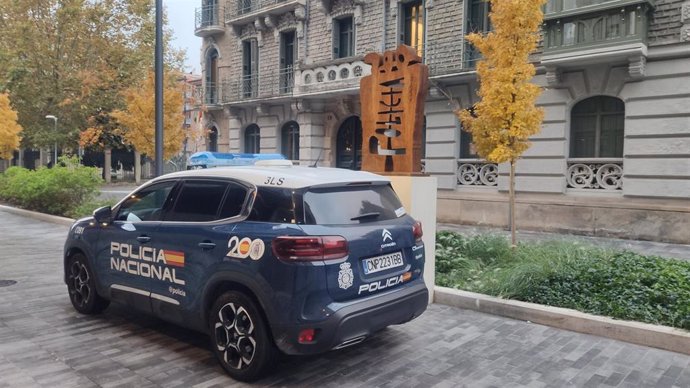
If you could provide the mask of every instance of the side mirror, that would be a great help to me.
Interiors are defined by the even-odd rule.
[[[112,210],[110,206],[106,206],[97,209],[93,211],[93,216],[97,223],[102,224],[110,224],[112,221]]]

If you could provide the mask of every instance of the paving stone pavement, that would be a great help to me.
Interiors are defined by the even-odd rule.
[[[319,356],[282,358],[274,374],[257,382],[255,386],[344,387],[644,387],[690,387],[690,356],[440,305],[431,305],[425,314],[408,324],[391,327],[359,345]],[[0,288],[0,387],[197,387],[244,386],[227,377],[213,359],[205,336],[114,305],[99,316],[82,316],[72,309],[62,280],[61,255],[67,228],[0,211],[0,279],[16,280],[18,284]]]

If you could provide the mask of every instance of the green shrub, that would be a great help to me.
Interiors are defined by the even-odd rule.
[[[576,309],[585,312],[626,319],[690,329],[690,262],[645,256],[629,252],[615,252],[586,245],[573,241],[559,241],[519,244],[515,251],[511,251],[505,238],[494,236],[480,236],[469,238],[451,232],[440,232],[437,236],[437,284],[486,294],[543,304]]]
[[[88,216],[91,216],[94,210],[101,207],[108,206],[113,206],[117,201],[114,199],[107,199],[101,200],[97,199],[93,199],[89,201],[79,205],[74,209],[68,212],[69,217],[77,219]]]
[[[10,203],[26,209],[57,215],[66,216],[80,205],[93,199],[97,192],[98,186],[101,182],[100,176],[97,169],[80,165],[77,158],[62,157],[57,166],[50,168],[42,167],[36,170],[30,170],[18,167],[10,167],[0,178],[0,198]]]

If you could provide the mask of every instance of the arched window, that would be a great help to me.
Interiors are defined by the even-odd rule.
[[[244,153],[260,153],[260,128],[255,124],[251,124],[245,129],[244,136]]]
[[[209,131],[208,138],[208,151],[213,152],[217,152],[218,150],[218,132],[216,127],[212,127]]]
[[[207,104],[218,104],[218,94],[217,90],[219,86],[218,73],[218,52],[214,47],[207,52],[205,64],[206,65],[204,103]]]
[[[299,143],[300,139],[299,130],[299,124],[294,121],[289,121],[282,126],[281,133],[281,152],[287,159],[292,160],[299,160]]]
[[[574,106],[571,113],[570,158],[601,158],[610,157],[619,158],[623,156],[624,121],[625,109],[623,101],[617,98],[605,96],[595,96],[581,101]]]
[[[341,125],[338,131],[336,145],[336,167],[354,170],[361,170],[362,146],[362,128],[360,119],[356,116],[352,116],[345,120]]]

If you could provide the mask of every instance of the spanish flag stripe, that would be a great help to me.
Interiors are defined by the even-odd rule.
[[[169,265],[180,267],[184,267],[184,252],[177,251],[165,250],[165,254],[166,262]]]

